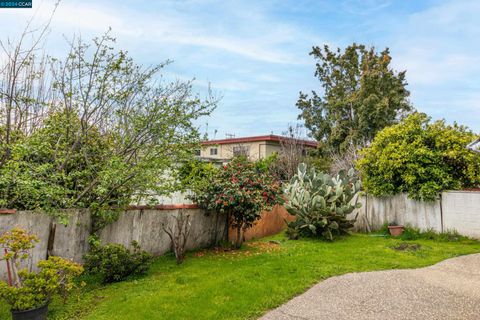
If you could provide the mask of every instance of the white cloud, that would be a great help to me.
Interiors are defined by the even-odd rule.
[[[374,13],[387,7],[391,5],[391,1],[381,0],[345,0],[341,2],[341,7],[347,12],[358,15],[368,15]]]
[[[432,86],[455,82],[468,82],[480,61],[479,57],[463,53],[451,52],[442,54],[438,54],[442,49],[411,47],[398,54],[395,59],[395,66],[400,70],[406,69],[408,82],[413,86]]]
[[[411,15],[404,23],[400,23],[395,33],[390,36],[395,52],[395,62],[400,69],[407,69],[408,78],[413,85],[433,85],[457,81],[466,81],[480,70],[480,59],[478,55],[479,44],[477,40],[480,35],[480,26],[477,21],[480,14],[480,2],[464,1],[451,1]]]
[[[101,3],[79,2],[61,2],[52,23],[52,28],[57,31],[61,30],[68,35],[72,33],[93,34],[99,34],[111,27],[114,35],[131,38],[144,41],[149,44],[178,45],[188,47],[196,47],[207,48],[240,56],[248,59],[276,64],[301,64],[306,62],[302,54],[293,53],[282,47],[306,36],[304,32],[288,24],[272,21],[267,17],[263,15],[261,9],[249,8],[250,14],[246,13],[245,7],[241,8],[232,7],[228,10],[237,10],[237,14],[243,13],[240,26],[232,24],[231,29],[225,30],[215,21],[208,21],[208,25],[198,17],[193,17],[187,13],[166,7],[164,11],[152,13],[119,6],[114,7],[106,2]],[[53,8],[52,2],[43,2],[36,10],[36,21],[44,21],[49,17]],[[15,16],[25,21],[32,15],[32,11],[22,10],[9,15],[10,20]]]
[[[449,123],[454,121],[467,125],[475,130],[480,130],[480,101],[477,93],[480,89],[480,57],[477,53],[480,49],[480,25],[477,20],[480,15],[480,1],[446,1],[410,15],[397,23],[395,30],[389,34],[387,39],[391,44],[394,64],[398,70],[407,70],[407,78],[412,96],[412,101],[417,108],[431,115],[434,119],[445,118]]]
[[[480,44],[479,1],[463,1],[422,2],[418,5],[402,5],[403,11],[395,10],[398,3],[389,0],[299,1],[274,1],[166,0],[135,5],[126,2],[109,0],[99,2],[74,0],[62,2],[53,21],[49,50],[63,54],[61,35],[81,34],[86,39],[104,32],[111,26],[121,48],[129,50],[138,62],[148,64],[174,57],[175,63],[166,69],[171,77],[189,80],[196,76],[195,85],[201,90],[211,83],[213,89],[226,94],[211,120],[218,126],[238,131],[256,130],[256,133],[293,121],[296,117],[295,101],[300,90],[318,89],[320,83],[313,77],[314,61],[307,55],[312,45],[330,43],[332,47],[347,45],[354,41],[390,47],[397,70],[407,70],[407,78],[415,106],[437,118],[444,116],[450,121],[456,120],[480,129],[480,103],[476,92],[480,92]],[[0,25],[4,34],[13,35],[31,14],[31,10],[2,10],[0,14]],[[40,5],[38,20],[46,20],[54,0],[34,1],[34,6]],[[264,125],[253,127],[256,122]]]

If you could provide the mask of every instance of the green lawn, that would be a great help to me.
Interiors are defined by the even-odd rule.
[[[357,234],[331,243],[312,240],[289,241],[282,235],[260,240],[264,244],[248,243],[242,251],[222,253],[204,252],[190,253],[183,265],[177,266],[171,254],[157,259],[146,276],[115,284],[103,286],[87,285],[80,294],[72,296],[66,307],[56,301],[51,305],[49,319],[224,319],[254,319],[270,309],[280,305],[319,281],[332,276],[352,272],[379,270],[398,268],[413,268],[427,266],[448,258],[465,254],[480,252],[480,243],[473,241],[449,242],[437,242],[430,240],[418,240],[410,242],[420,244],[421,248],[416,251],[398,251],[391,248],[402,241],[374,236]],[[3,304],[0,307],[0,317],[9,319],[8,307]],[[278,240],[280,244],[269,244],[268,240]]]

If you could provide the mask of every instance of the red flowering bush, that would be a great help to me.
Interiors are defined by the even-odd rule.
[[[279,183],[266,173],[256,168],[255,164],[248,161],[242,158],[237,158],[226,165],[215,175],[210,183],[206,183],[201,190],[197,190],[194,200],[203,208],[218,213],[225,213],[231,226],[237,229],[236,247],[240,247],[242,243],[243,239],[241,232],[246,229],[252,226],[259,217],[263,210],[268,210],[280,200],[281,189]]]

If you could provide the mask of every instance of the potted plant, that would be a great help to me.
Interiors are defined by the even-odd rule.
[[[37,265],[37,272],[33,272],[25,268],[21,269],[22,265],[31,260],[30,250],[34,248],[35,243],[39,241],[37,237],[20,228],[14,228],[9,232],[5,232],[0,238],[0,244],[4,249],[4,256],[0,259],[5,261],[7,265],[8,278],[8,282],[0,282],[0,298],[6,301],[11,307],[12,318],[15,320],[45,320],[48,310],[48,305],[53,295],[58,294],[62,296],[65,302],[68,292],[74,288],[74,278],[83,272],[82,266],[73,262],[57,257],[52,256],[45,260],[40,261]]]
[[[391,223],[389,223],[388,228],[389,232],[392,237],[397,237],[401,235],[404,231],[404,226],[399,224],[395,222]]]

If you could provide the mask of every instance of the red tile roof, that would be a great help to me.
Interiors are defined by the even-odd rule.
[[[273,135],[265,135],[261,136],[243,137],[237,138],[233,138],[213,140],[203,141],[201,145],[220,145],[225,144],[244,143],[251,142],[268,141],[279,142],[284,141],[293,140],[293,138],[283,136]],[[318,144],[316,141],[299,139],[295,139],[306,146],[316,148]]]

